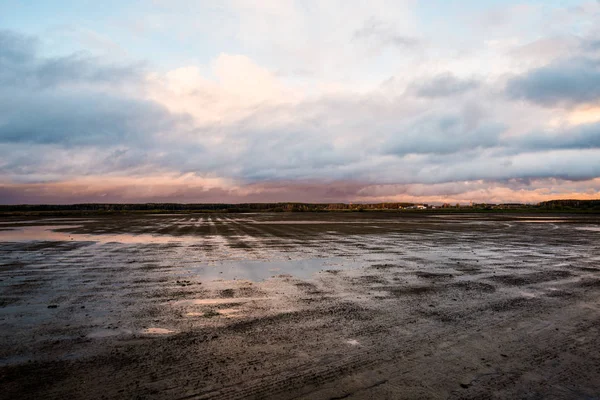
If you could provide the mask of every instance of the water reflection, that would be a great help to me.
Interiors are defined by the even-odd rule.
[[[311,258],[305,259],[277,261],[259,260],[240,260],[222,261],[217,263],[201,265],[190,269],[190,275],[194,275],[199,277],[204,280],[239,280],[262,281],[277,276],[282,276],[290,275],[302,279],[307,279],[319,272],[326,271],[354,268],[360,267],[364,262],[350,260],[339,257],[331,258]]]
[[[543,219],[540,218],[536,219],[519,219],[512,222],[523,223],[563,223],[568,221],[564,219]]]
[[[588,231],[591,231],[600,232],[600,227],[578,227],[574,229]]]
[[[59,230],[80,228],[82,225],[37,225],[4,230],[0,230],[0,242],[50,241],[72,241],[87,242],[110,243],[155,243],[162,244],[176,242],[195,242],[194,238],[190,237],[182,237],[166,236],[146,234],[80,234],[61,231]]]

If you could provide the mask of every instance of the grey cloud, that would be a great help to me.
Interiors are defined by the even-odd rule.
[[[445,74],[441,74],[428,81],[421,82],[417,82],[411,85],[409,89],[418,96],[431,98],[458,95],[473,89],[477,88],[480,84],[476,79],[460,79],[449,73]]]
[[[152,139],[155,134],[173,129],[186,121],[185,117],[173,116],[163,107],[151,102],[91,93],[76,93],[72,94],[56,93],[47,95],[41,94],[36,96],[17,94],[2,94],[0,96],[0,110],[3,116],[0,122],[0,142],[59,143],[66,145],[90,145],[109,146],[121,143],[130,143],[141,145]]]
[[[413,47],[419,45],[419,40],[413,37],[398,34],[394,26],[372,17],[366,21],[362,27],[354,32],[353,37],[354,40],[372,40],[382,45],[389,46],[387,45],[402,47]]]
[[[101,65],[95,59],[84,54],[75,54],[70,56],[48,60],[40,64],[35,72],[35,78],[40,86],[44,87],[57,85],[64,82],[107,83],[121,83],[125,82],[129,83],[141,79],[141,65],[127,66]]]
[[[35,38],[18,34],[7,30],[0,30],[0,65],[4,68],[14,65],[21,65],[33,61],[33,56],[37,48],[37,41]]]
[[[38,89],[78,83],[93,84],[126,84],[139,83],[143,76],[143,64],[127,65],[116,65],[106,64],[88,54],[82,52],[62,57],[48,58],[40,58],[37,53],[38,41],[34,38],[7,31],[0,31],[0,83],[5,88],[9,87]]]
[[[403,172],[402,177],[386,182],[409,184],[409,183],[434,184],[449,182],[486,180],[500,182],[512,179],[533,179],[558,178],[574,181],[592,179],[600,176],[600,165],[595,161],[600,155],[600,151],[596,149],[590,150],[566,150],[560,151],[526,152],[507,156],[495,155],[492,151],[468,152],[461,154],[457,153],[448,156],[440,155],[432,155],[414,160],[401,160],[394,166]]]
[[[37,39],[1,30],[0,35],[0,143],[13,143],[60,144],[66,146],[97,146],[104,147],[126,145],[148,147],[158,133],[183,129],[191,129],[190,118],[183,115],[174,115],[163,106],[153,102],[131,97],[113,90],[110,95],[104,87],[106,83],[131,85],[139,90],[143,89],[140,72],[137,67],[104,65],[92,57],[82,54],[74,54],[69,56],[50,59],[37,56]]]
[[[304,182],[280,180],[281,181],[253,183],[245,185],[242,191],[233,190],[224,188],[214,188],[175,186],[167,187],[165,192],[148,192],[145,187],[137,192],[143,192],[136,196],[120,187],[96,189],[89,187],[76,186],[74,193],[62,191],[51,184],[40,184],[33,186],[13,186],[3,187],[0,183],[0,204],[53,204],[103,202],[156,202],[221,203],[225,202],[234,203],[263,202],[334,202],[347,201],[355,196],[365,185],[360,183],[352,182],[326,182],[320,181]]]
[[[583,44],[582,45],[583,50],[589,55],[591,54],[593,55],[596,51],[596,55],[600,55],[597,51],[600,51],[600,30],[596,29],[591,33],[582,39]],[[598,1],[600,5],[600,0]]]
[[[586,45],[587,49],[592,50],[600,50],[600,39],[596,40],[589,41]]]
[[[592,123],[583,125],[568,129],[562,132],[554,133],[533,133],[516,139],[510,144],[520,151],[527,150],[540,150],[573,149],[595,149],[600,148],[600,123]]]
[[[569,154],[570,166],[567,161],[557,168],[536,163],[531,166],[524,166],[519,157],[547,157],[550,151],[569,151],[573,149],[596,149],[598,144],[597,125],[582,126],[565,131],[532,133],[525,136],[503,137],[506,126],[494,120],[478,106],[467,104],[455,112],[432,111],[414,118],[388,116],[384,121],[378,114],[363,115],[365,109],[372,109],[370,102],[380,103],[378,99],[363,98],[343,101],[339,99],[322,100],[314,104],[301,106],[306,115],[315,115],[314,108],[321,111],[314,117],[289,123],[279,128],[260,125],[270,115],[285,115],[292,110],[266,108],[238,124],[223,129],[218,133],[228,138],[227,143],[235,143],[236,153],[232,156],[223,148],[211,148],[212,157],[200,160],[190,157],[176,157],[171,165],[175,168],[185,166],[186,171],[213,171],[248,182],[303,179],[358,179],[366,182],[435,183],[469,179],[511,179],[562,176],[573,180],[588,179],[591,175],[587,174],[575,155]],[[349,138],[355,134],[365,139],[336,146],[333,141],[345,132]]]
[[[554,63],[538,68],[511,79],[507,84],[506,91],[509,96],[516,99],[524,99],[544,106],[571,105],[593,102],[600,100],[600,61],[587,58],[578,58]]]
[[[345,151],[332,145],[331,140],[319,129],[307,126],[290,126],[284,131],[275,130],[259,131],[250,134],[245,130],[246,139],[241,141],[241,150],[234,160],[224,153],[219,154],[220,168],[229,169],[231,174],[237,178],[254,182],[274,179],[291,178],[298,179],[309,178],[314,175],[329,173],[334,174],[341,179],[342,175],[339,170],[345,166],[357,162],[357,155],[355,151]]]
[[[498,146],[500,134],[507,128],[502,124],[493,122],[472,123],[467,115],[450,115],[442,116],[430,114],[422,117],[397,131],[385,145],[387,153],[402,156],[408,154],[450,154],[476,148],[486,148]]]

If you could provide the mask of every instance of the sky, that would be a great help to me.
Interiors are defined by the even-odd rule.
[[[0,0],[0,204],[144,202],[227,203],[294,201],[305,202],[358,202],[491,203],[600,198],[600,0],[479,1],[405,0],[143,0]]]

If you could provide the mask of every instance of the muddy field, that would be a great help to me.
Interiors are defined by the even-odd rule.
[[[241,399],[358,399],[491,398],[600,399],[600,218],[595,216],[445,215],[371,213],[271,214],[154,214],[76,218],[0,218],[0,399]]]

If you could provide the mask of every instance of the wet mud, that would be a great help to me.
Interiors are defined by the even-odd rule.
[[[181,214],[142,214],[78,218],[1,218],[0,226],[0,399],[455,399],[519,398],[600,399],[600,218],[592,216],[431,215],[368,213]]]

